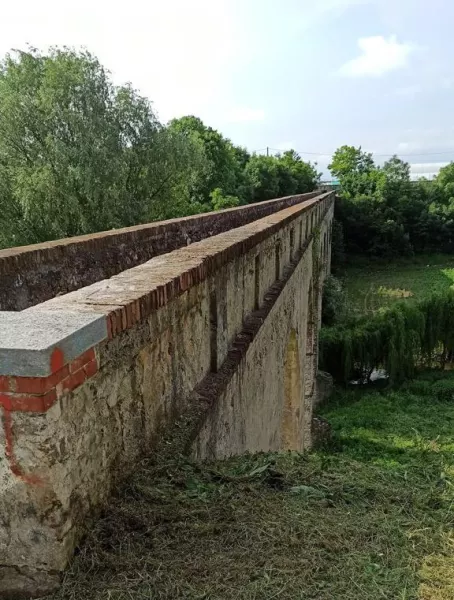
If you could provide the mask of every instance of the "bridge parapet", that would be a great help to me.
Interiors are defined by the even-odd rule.
[[[0,311],[19,311],[48,300],[59,294],[63,294],[112,276],[149,260],[154,257],[259,219],[279,210],[318,196],[318,191],[225,210],[146,224],[10,249],[0,250]]]
[[[310,314],[309,302],[319,310],[319,300],[313,296],[328,264],[334,195],[330,193],[311,198],[294,198],[267,204],[268,215],[155,257],[111,277],[16,312],[0,313],[0,403],[3,425],[0,435],[0,514],[6,517],[0,526],[0,594],[6,590],[38,595],[55,586],[95,508],[105,502],[117,476],[129,473],[140,456],[158,444],[177,421],[184,431],[173,449],[203,459],[250,451],[290,449],[303,450],[309,447],[313,397],[305,392],[308,377],[314,379],[316,368],[307,369],[308,340],[317,337],[307,329],[319,320]],[[314,272],[314,264],[321,264],[320,272]]]

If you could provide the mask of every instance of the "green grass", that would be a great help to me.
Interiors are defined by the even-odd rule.
[[[453,600],[454,590],[454,374],[428,374],[396,391],[339,391],[322,413],[332,423],[333,439],[329,446],[309,454],[264,454],[242,457],[198,466],[184,460],[160,464],[147,460],[139,464],[133,478],[119,491],[82,546],[65,577],[62,588],[51,600],[137,600],[141,599],[270,600]]]
[[[389,305],[396,301],[407,302],[424,299],[435,292],[440,292],[454,286],[454,256],[448,255],[418,256],[413,259],[405,259],[397,260],[387,264],[382,262],[370,262],[366,264],[352,259],[350,266],[346,267],[343,276],[348,296],[349,307],[358,314],[367,314]]]

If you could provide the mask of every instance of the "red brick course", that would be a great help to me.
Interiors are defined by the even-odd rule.
[[[314,213],[313,208],[319,208],[324,212],[330,205],[329,193],[321,197],[288,207],[257,221],[180,249],[166,255],[165,260],[158,259],[125,271],[118,275],[66,295],[55,298],[42,305],[45,308],[64,310],[92,310],[106,313],[108,338],[112,338],[146,318],[153,312],[162,307],[191,287],[199,284],[235,258],[244,254],[306,212]]]
[[[58,369],[47,377],[34,377],[0,376],[0,405],[7,411],[45,412],[62,396],[78,387],[88,379],[94,376],[98,370],[98,363],[93,347],[68,364]],[[52,362],[55,367],[60,366],[60,353],[56,352],[58,359]]]

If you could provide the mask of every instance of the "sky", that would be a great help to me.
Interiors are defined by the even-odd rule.
[[[412,164],[412,174],[430,176],[454,157],[454,122],[452,118],[454,89],[454,37],[451,30],[454,19],[453,0],[264,0],[129,0],[125,2],[101,0],[17,0],[2,4],[0,23],[0,55],[30,45],[43,50],[53,45],[87,48],[99,58],[117,84],[128,82],[151,100],[162,121],[192,113],[249,151],[296,149],[304,159],[316,162],[325,179],[331,155],[340,145],[351,144],[372,152],[379,164],[395,153]]]

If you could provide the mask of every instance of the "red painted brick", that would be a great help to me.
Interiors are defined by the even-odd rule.
[[[84,369],[80,369],[80,370],[74,373],[70,376],[71,378],[72,389],[74,389],[82,384],[87,378],[87,376]]]
[[[57,385],[56,390],[57,396],[60,397],[65,394],[73,390],[81,385],[87,378],[84,368],[71,374],[61,382]]]
[[[84,370],[87,378],[89,378],[93,376],[97,373],[98,369],[98,364],[96,359],[84,365]]]
[[[0,394],[0,404],[5,410],[6,411],[10,411],[11,409],[11,396],[7,394],[1,393]]]
[[[0,392],[6,392],[10,391],[10,378],[7,376],[0,376]]]
[[[53,389],[43,395],[37,396],[26,394],[0,394],[0,403],[7,411],[36,412],[44,412],[50,408],[55,402],[57,398],[56,391],[57,390]]]
[[[51,356],[50,363],[51,372],[53,373],[63,368],[64,364],[65,364],[64,355],[61,349],[57,347],[53,351]]]
[[[11,378],[11,390],[17,393],[34,394],[43,395],[53,388],[69,374],[69,367],[66,366],[58,371],[47,377],[40,378],[30,377],[17,377]]]
[[[95,351],[92,347],[70,363],[69,368],[71,373],[75,372],[79,370],[86,364],[94,360],[95,358]]]

